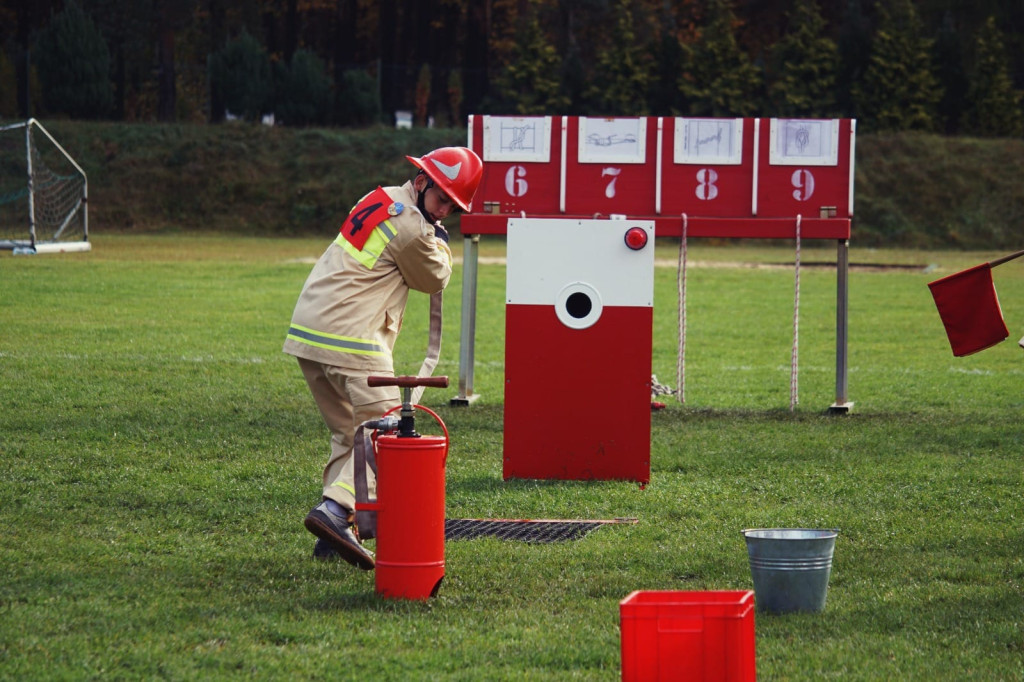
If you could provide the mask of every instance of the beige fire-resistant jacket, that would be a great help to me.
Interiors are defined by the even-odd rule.
[[[410,180],[400,187],[383,188],[390,198],[404,206],[402,212],[377,225],[360,251],[340,235],[327,249],[310,272],[296,304],[283,349],[285,353],[322,363],[353,369],[393,371],[392,351],[401,326],[410,288],[430,294],[440,291],[446,286],[452,273],[452,258],[450,249],[416,208],[415,191]]]

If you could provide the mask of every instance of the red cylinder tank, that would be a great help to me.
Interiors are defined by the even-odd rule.
[[[377,502],[371,506],[377,509],[377,531],[375,585],[378,593],[388,598],[425,599],[436,595],[445,572],[445,468],[448,444],[447,438],[440,436],[399,437],[393,434],[383,434],[377,438]]]

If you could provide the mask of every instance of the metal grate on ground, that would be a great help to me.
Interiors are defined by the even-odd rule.
[[[511,519],[446,519],[445,528],[446,540],[466,540],[484,537],[493,537],[501,540],[531,543],[547,543],[567,541],[580,539],[592,531],[605,525],[624,524],[635,524],[637,519],[587,520],[533,520]]]

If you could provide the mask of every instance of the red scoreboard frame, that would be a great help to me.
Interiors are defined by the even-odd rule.
[[[852,216],[856,121],[849,119],[716,118],[646,117],[595,118],[564,116],[470,116],[468,145],[484,159],[484,174],[472,208],[461,220],[462,234],[504,234],[508,217],[593,217],[623,216],[655,220],[657,236],[681,236],[685,215],[688,237],[792,238],[796,216],[801,216],[801,237],[815,239],[849,239]]]

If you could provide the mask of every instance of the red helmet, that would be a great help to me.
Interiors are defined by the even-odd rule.
[[[474,195],[482,178],[482,161],[476,153],[466,147],[442,147],[434,150],[419,158],[410,156],[405,157],[425,173],[438,186],[464,211],[468,211]]]

